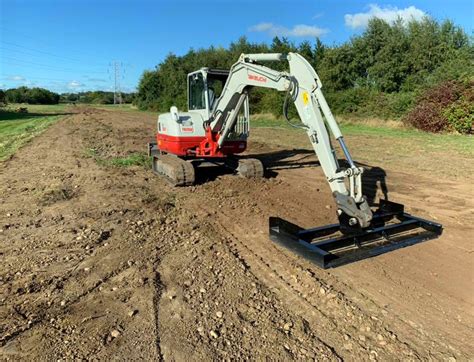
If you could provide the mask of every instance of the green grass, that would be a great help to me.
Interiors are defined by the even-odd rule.
[[[113,105],[114,104],[106,105],[102,105],[96,104],[94,105],[88,105],[95,108],[104,110],[113,111],[134,112],[142,113],[150,115],[157,116],[159,112],[141,110],[137,108],[131,104]]]
[[[0,161],[3,161],[13,154],[22,146],[34,137],[42,132],[49,126],[61,118],[64,113],[64,106],[43,106],[37,105],[33,106],[27,105],[14,105],[0,110]],[[13,111],[20,106],[28,108],[29,113],[20,113]]]
[[[443,151],[453,150],[469,156],[474,156],[474,137],[469,135],[447,134],[433,134],[412,129],[397,129],[386,127],[377,127],[354,124],[343,124],[341,127],[342,133],[350,135],[361,135],[378,137],[382,138],[393,138],[404,139],[419,143],[421,146],[425,146],[427,149]]]
[[[42,114],[53,113],[60,113],[67,112],[67,108],[70,105],[66,104],[46,105],[41,105],[19,104],[8,104],[4,110],[12,112],[21,107],[27,108],[29,114],[33,114],[38,113]]]
[[[130,112],[136,112],[145,114],[150,116],[157,117],[160,112],[149,111],[145,111],[137,108],[131,104],[124,104],[120,105],[114,104],[95,104],[90,106],[98,109],[102,109],[108,111]]]
[[[148,167],[151,163],[150,159],[147,155],[139,153],[140,154],[132,154],[128,156],[124,157],[118,157],[112,158],[107,160],[108,164],[109,164],[116,167],[124,167],[137,166]]]
[[[139,166],[148,168],[151,163],[150,157],[145,154],[141,153],[135,153],[128,155],[124,157],[119,157],[105,158],[100,156],[99,152],[96,149],[90,148],[85,150],[85,156],[93,159],[100,165],[105,166],[120,167],[124,167]]]
[[[432,150],[446,151],[453,150],[468,156],[474,156],[474,137],[470,136],[454,134],[433,134],[416,130],[417,129],[410,129],[387,127],[382,125],[378,126],[367,125],[362,123],[344,121],[340,123],[341,132],[346,136],[365,136],[383,139],[394,140],[392,139],[405,140],[411,143],[417,143],[420,147]],[[285,120],[277,119],[256,118],[251,120],[251,127],[262,128],[276,128],[289,129],[301,132],[288,124]]]
[[[90,106],[92,106],[96,108],[114,110],[139,111],[136,107],[131,104],[120,104],[122,105],[116,104],[94,104]]]

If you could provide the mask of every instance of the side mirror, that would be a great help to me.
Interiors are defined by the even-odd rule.
[[[176,106],[172,106],[170,109],[170,113],[172,118],[175,122],[178,122],[179,121],[179,117],[178,110]]]

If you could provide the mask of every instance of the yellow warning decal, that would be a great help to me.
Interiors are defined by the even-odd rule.
[[[309,101],[309,96],[308,92],[304,91],[306,92],[303,92],[302,97],[303,97],[303,101],[304,105],[308,105]]]

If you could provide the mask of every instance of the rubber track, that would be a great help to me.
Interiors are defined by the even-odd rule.
[[[194,168],[192,164],[178,157],[170,155],[155,155],[152,162],[153,170],[154,173],[165,178],[168,182],[174,186],[188,186],[194,184],[195,180],[195,175]]]

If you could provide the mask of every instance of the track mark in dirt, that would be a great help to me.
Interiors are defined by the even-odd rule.
[[[162,291],[163,287],[161,283],[159,272],[157,271],[155,266],[154,271],[155,274],[153,284],[154,285],[153,304],[154,315],[153,316],[156,330],[159,331],[160,329],[159,322],[160,318],[159,307],[159,301],[162,295]],[[164,360],[161,349],[161,339],[159,333],[156,333],[155,343],[159,360]]]
[[[247,265],[231,251],[226,240],[198,220],[193,221],[193,213],[178,206],[183,219],[189,219],[192,237],[166,254],[160,266],[160,274],[165,287],[160,305],[162,346],[165,359],[173,358],[182,359],[192,353],[195,359],[208,358],[218,359],[225,358],[261,358],[272,355],[276,358],[320,358],[339,359],[334,350],[320,341],[319,337],[305,320],[295,316],[275,298],[274,293],[251,274]]]
[[[314,278],[314,274],[308,271],[304,271],[300,266],[283,257],[282,253],[271,244],[267,245],[270,250],[255,247],[263,242],[258,235],[252,234],[252,240],[246,238],[247,231],[235,225],[243,224],[234,217],[223,222],[224,212],[221,207],[217,220],[222,234],[229,235],[226,241],[234,254],[250,265],[251,272],[265,285],[270,287],[282,302],[291,307],[293,311],[307,320],[310,326],[316,326],[318,338],[323,344],[332,349],[336,355],[346,358],[357,356],[361,358],[369,358],[395,356],[401,353],[412,358],[419,358],[416,352],[409,346],[398,340],[394,333],[376,324],[378,318],[374,316],[370,318],[353,304],[347,301],[341,292],[321,281]],[[221,224],[232,225],[230,230]],[[221,201],[220,206],[226,206]]]
[[[225,177],[212,184],[200,186],[193,191],[193,200],[189,201],[188,209],[195,209],[201,205],[213,219],[215,227],[221,230],[221,234],[232,235],[228,242],[235,244],[238,254],[251,265],[254,272],[267,285],[274,285],[278,288],[287,290],[280,298],[295,306],[295,295],[301,299],[302,315],[310,315],[311,308],[316,309],[323,319],[327,319],[327,326],[322,329],[327,336],[327,330],[334,330],[333,335],[328,338],[331,344],[340,348],[346,344],[341,338],[345,335],[350,336],[358,352],[351,351],[350,356],[366,353],[371,350],[384,358],[394,358],[402,353],[411,358],[449,358],[454,355],[463,356],[462,352],[437,339],[402,316],[395,317],[389,309],[379,306],[367,295],[363,295],[333,276],[331,272],[317,270],[308,263],[294,256],[285,257],[286,252],[275,247],[268,239],[267,219],[277,208],[289,214],[295,210],[294,204],[308,204],[303,200],[291,200],[282,196],[286,203],[282,210],[278,206],[280,195],[294,195],[289,184],[270,180],[259,182],[237,180]],[[356,319],[351,321],[344,314],[344,308],[352,312]],[[310,215],[321,214],[321,209],[313,211],[310,209],[306,211]],[[430,351],[425,346],[435,344],[439,347],[434,351]],[[316,326],[321,324],[320,318],[311,319]],[[310,190],[298,190],[303,195],[309,195]],[[350,351],[337,350],[343,356]],[[320,276],[315,282],[314,278],[316,273]],[[332,303],[326,303],[329,295]],[[187,195],[183,195],[183,200],[188,199]],[[322,297],[317,291],[322,289]]]

